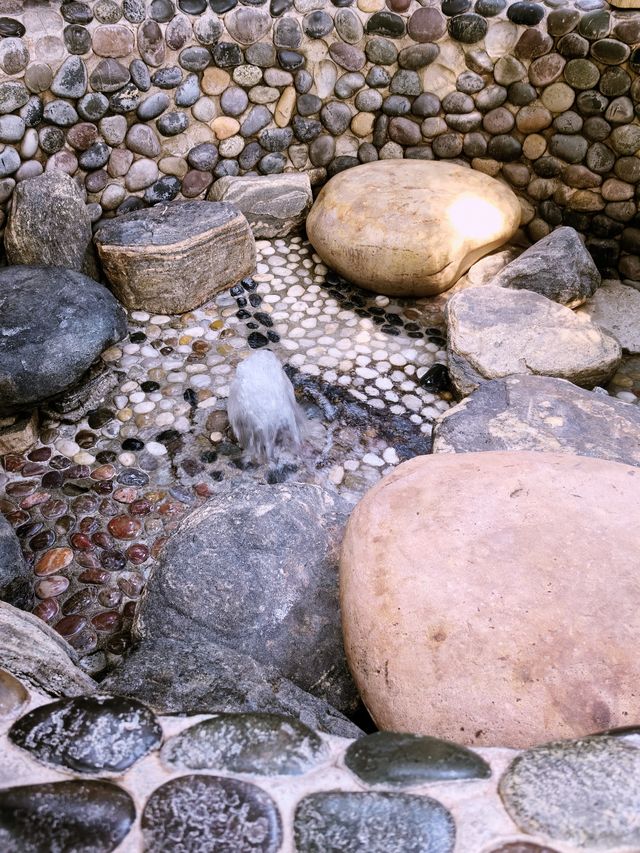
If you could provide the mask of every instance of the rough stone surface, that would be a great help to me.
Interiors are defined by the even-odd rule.
[[[3,668],[38,690],[53,697],[82,695],[95,691],[96,683],[75,665],[77,658],[76,652],[58,634],[36,617],[15,608],[8,604],[0,602],[0,656]]]
[[[90,270],[91,233],[91,222],[79,187],[69,175],[59,171],[52,171],[18,184],[13,195],[8,224],[5,233],[5,249],[10,263],[37,266],[51,266],[86,272]]]
[[[252,272],[255,266],[255,243],[246,219],[231,205],[221,202],[190,201],[171,203],[133,212],[105,222],[96,233],[95,241],[105,272],[116,295],[128,308],[152,310],[156,312],[183,313],[199,305]]]
[[[14,266],[0,270],[0,324],[5,332],[0,338],[0,408],[8,413],[33,406],[52,397],[77,382],[102,352],[126,334],[125,313],[111,293],[103,286],[78,272],[50,267]]]
[[[25,608],[30,605],[32,597],[29,580],[30,573],[23,556],[19,541],[12,528],[2,515],[0,515],[0,599],[16,606]]]
[[[629,782],[640,774],[640,749],[611,736],[571,741],[551,743],[524,752],[515,759],[501,780],[499,790],[506,808],[517,825],[525,832],[538,833],[576,846],[602,849],[620,846],[634,848],[640,845],[640,790]]]
[[[640,292],[634,288],[627,286],[615,281],[607,281],[605,286],[601,287],[581,309],[579,313],[587,317],[604,332],[617,340],[625,353],[640,354]]]
[[[604,383],[613,373],[621,360],[621,350],[617,341],[602,332],[586,318],[579,318],[568,308],[528,290],[514,290],[488,285],[484,287],[473,287],[455,294],[447,304],[449,368],[456,390],[462,397],[474,390],[483,380],[500,378],[511,374],[526,373],[567,379],[586,388]]]
[[[208,198],[213,201],[223,201],[233,204],[247,219],[255,238],[272,238],[286,236],[303,223],[313,201],[309,176],[305,173],[285,173],[281,174],[250,177],[221,177],[214,185],[209,193]]]
[[[594,294],[601,282],[601,277],[591,257],[575,229],[564,226],[556,229],[524,252],[516,259],[501,270],[492,282],[493,285],[518,289],[532,290],[556,302],[573,307],[581,304]]]
[[[399,466],[368,493],[350,516],[341,561],[341,600],[346,651],[363,700],[380,728],[448,738],[470,745],[529,746],[553,738],[574,737],[624,724],[635,699],[639,666],[627,639],[636,632],[639,618],[635,558],[639,543],[640,472],[637,468],[598,459],[522,451],[515,453],[474,453],[418,457]]]
[[[328,266],[336,270],[348,280],[368,289],[389,295],[418,296],[433,295],[448,289],[476,261],[505,242],[513,235],[520,221],[520,206],[511,189],[487,176],[449,163],[412,160],[387,160],[362,165],[338,174],[322,189],[307,219],[307,233],[312,244]]]
[[[605,459],[640,467],[640,412],[636,406],[582,389],[565,380],[523,374],[484,382],[467,398],[444,414],[434,425],[433,453],[527,450],[541,452],[562,452]]]
[[[315,486],[282,484],[273,486],[249,485],[235,488],[232,494],[193,513],[168,543],[161,562],[150,577],[136,623],[136,631],[142,638],[167,637],[215,642],[277,668],[287,679],[343,710],[355,710],[357,698],[344,658],[338,612],[337,565],[339,545],[346,511],[332,496]],[[183,570],[189,564],[188,576]]]

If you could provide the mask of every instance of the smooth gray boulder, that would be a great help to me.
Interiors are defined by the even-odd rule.
[[[191,513],[168,542],[159,564],[152,571],[133,627],[139,639],[157,641],[160,637],[197,646],[206,643],[223,646],[277,670],[283,677],[346,713],[355,710],[359,700],[349,672],[343,648],[338,597],[338,557],[347,511],[338,498],[316,486],[296,483],[267,486],[250,481],[221,492],[216,500]]]
[[[514,290],[492,285],[465,289],[449,299],[445,312],[448,329],[449,370],[456,393],[461,397],[473,392],[483,381],[518,374],[533,374],[566,379],[584,387],[592,387],[607,381],[619,365],[622,355],[620,345],[586,318],[580,317],[568,308],[529,290]]]
[[[127,334],[125,312],[107,288],[77,271],[48,267],[14,266],[0,269],[0,323],[3,333],[0,337],[0,410],[7,414],[33,407],[76,383],[103,351]]]
[[[6,603],[0,602],[0,665],[14,676],[40,691],[55,697],[65,697],[85,695],[96,691],[96,683],[76,666],[77,655],[70,645],[57,633],[32,614],[24,612]]]
[[[33,597],[29,580],[29,570],[23,556],[19,541],[12,528],[1,513],[0,515],[0,599],[18,607],[25,608],[31,604]]]
[[[526,250],[497,274],[491,284],[507,288],[531,290],[556,302],[572,307],[580,305],[595,293],[601,282],[601,277],[590,255],[575,229],[565,226],[558,228]]]
[[[211,641],[199,635],[192,637],[185,632],[185,639],[159,636],[145,641],[125,657],[116,670],[101,683],[101,690],[138,699],[160,714],[198,714],[222,712],[263,712],[283,714],[298,719],[310,727],[334,735],[353,738],[362,735],[361,730],[327,702],[298,687],[272,666],[264,666],[251,657]]]
[[[10,264],[60,267],[95,274],[95,263],[93,252],[91,220],[81,191],[77,183],[67,174],[59,171],[52,171],[18,183],[13,194],[4,240],[7,258]]]
[[[617,340],[625,353],[634,354],[640,354],[640,291],[616,281],[606,281],[585,304],[579,309],[578,313],[587,317],[604,332]]]
[[[587,391],[565,380],[529,375],[519,375],[485,382],[467,398],[444,414],[433,426],[433,453],[461,453],[483,451],[527,450],[541,452],[561,452],[610,460],[640,467],[640,406],[619,401],[604,394]]]
[[[225,176],[216,181],[208,195],[209,200],[229,202],[244,214],[256,238],[284,237],[303,224],[311,207],[313,199],[309,176],[305,173],[284,173],[261,176]]]

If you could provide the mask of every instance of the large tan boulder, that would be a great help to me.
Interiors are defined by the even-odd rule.
[[[346,655],[364,701],[379,728],[433,735],[471,745],[523,747],[557,738],[576,737],[638,720],[640,660],[634,643],[640,632],[640,586],[637,555],[640,551],[640,469],[619,463],[562,454],[519,452],[486,452],[418,457],[403,464],[373,488],[357,506],[348,524],[341,560],[341,602]]]
[[[450,288],[477,260],[503,244],[514,234],[520,223],[520,206],[516,196],[505,184],[480,172],[443,161],[385,160],[365,164],[342,172],[332,178],[321,191],[307,219],[307,232],[310,242],[326,264],[352,282],[375,292],[399,296],[426,296],[438,294]]]
[[[129,309],[141,309],[159,313],[185,313],[203,304],[215,295],[253,272],[256,264],[256,251],[254,238],[246,218],[231,203],[199,201],[163,203],[104,221],[93,237],[105,272],[115,296]]]

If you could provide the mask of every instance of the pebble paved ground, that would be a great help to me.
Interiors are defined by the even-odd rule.
[[[258,243],[257,274],[195,311],[176,317],[130,312],[128,339],[102,354],[113,390],[77,424],[45,419],[41,427],[41,441],[27,456],[5,456],[0,477],[0,509],[15,527],[34,572],[36,614],[60,632],[82,655],[86,669],[96,674],[112,664],[127,647],[134,610],[152,563],[185,513],[215,493],[216,484],[233,477],[253,477],[269,483],[291,478],[333,487],[351,504],[403,458],[428,451],[432,421],[453,404],[449,391],[435,388],[424,376],[435,363],[446,363],[442,300],[398,302],[351,287],[324,266],[300,237]],[[271,466],[247,465],[229,429],[224,408],[235,367],[252,349],[269,346],[287,366],[310,421],[302,454],[287,455]],[[640,393],[640,357],[627,359],[607,390],[625,401],[637,400]]]

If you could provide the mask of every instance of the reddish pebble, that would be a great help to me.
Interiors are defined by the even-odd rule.
[[[42,478],[41,482],[42,486],[48,489],[53,488],[60,488],[63,483],[63,476],[60,471],[54,470],[46,473]]]
[[[87,619],[81,615],[75,614],[73,615],[65,616],[54,626],[55,630],[64,637],[71,637],[83,629],[87,624]]]
[[[62,612],[66,615],[77,614],[82,613],[89,609],[94,603],[96,594],[94,588],[88,587],[77,592],[70,596],[64,603],[62,607]]]
[[[158,508],[159,513],[165,516],[170,515],[174,515],[183,511],[184,507],[180,502],[174,501],[164,501]]]
[[[100,562],[95,553],[87,552],[77,552],[75,559],[79,566],[88,569],[100,569]]]
[[[32,537],[29,542],[29,547],[34,551],[44,550],[51,547],[55,542],[55,534],[50,530],[42,530]]]
[[[33,610],[33,614],[45,622],[50,622],[59,612],[59,604],[55,599],[49,598],[38,603]]]
[[[117,589],[111,587],[103,589],[99,592],[98,600],[104,607],[111,608],[117,607],[122,601],[122,593]]]
[[[128,619],[132,619],[135,615],[136,605],[136,601],[131,601],[126,603],[123,609],[122,614],[124,618]]]
[[[128,646],[128,641],[126,635],[120,634],[116,634],[108,639],[107,648],[110,653],[117,655],[123,655]]]
[[[142,576],[136,573],[131,573],[121,576],[118,580],[118,587],[131,599],[139,597],[143,587],[144,582]]]
[[[194,491],[198,496],[203,497],[207,497],[213,494],[213,489],[206,483],[199,483],[194,486]]]
[[[49,501],[51,496],[48,492],[38,492],[36,493],[24,498],[20,503],[20,507],[26,510],[39,505],[45,504]],[[41,511],[43,515],[45,515],[44,506]]]
[[[140,543],[130,546],[125,553],[129,561],[135,565],[140,565],[148,560],[149,556],[149,548],[145,545]]]
[[[73,501],[73,508],[76,513],[84,515],[85,514],[94,512],[97,508],[99,503],[98,499],[94,496],[85,494],[78,497]]]
[[[88,627],[67,638],[69,643],[79,654],[84,655],[94,650],[97,646],[97,636],[95,632],[92,628]],[[74,617],[66,617],[70,618]]]
[[[103,632],[112,631],[120,628],[121,622],[120,614],[116,611],[108,611],[95,615],[91,621],[94,627],[99,631]]]
[[[44,553],[38,560],[35,566],[35,574],[40,577],[50,575],[71,564],[73,557],[73,553],[71,549],[66,547],[54,548]]]
[[[33,450],[28,454],[28,460],[35,462],[43,462],[48,460],[51,456],[52,450],[48,447],[41,447]]]
[[[54,526],[54,530],[59,534],[68,533],[71,529],[75,523],[75,518],[70,515],[63,515],[56,519]]]
[[[42,475],[47,472],[47,466],[38,463],[30,462],[26,462],[22,469],[22,476],[29,477],[31,476]]]
[[[141,516],[146,515],[150,513],[152,508],[150,502],[143,498],[135,500],[129,505],[129,513],[132,515]]]
[[[89,478],[91,471],[90,467],[85,465],[72,465],[65,470],[65,479],[82,479]]]
[[[78,527],[80,532],[86,534],[92,534],[99,530],[99,521],[95,517],[91,516],[86,516],[80,520]]]
[[[86,534],[80,533],[74,533],[70,539],[70,544],[74,549],[82,551],[90,551],[94,549],[94,546],[90,538]]]
[[[21,470],[25,463],[25,460],[20,456],[16,454],[8,454],[3,457],[3,466],[6,472],[17,472]]]
[[[36,489],[38,485],[37,481],[33,480],[28,481],[21,481],[7,484],[5,488],[6,494],[17,497],[23,497],[32,494]]]
[[[102,569],[94,568],[89,568],[81,573],[78,577],[78,580],[83,583],[98,585],[102,585],[108,581],[110,574]]]
[[[112,497],[119,503],[128,504],[136,500],[139,491],[134,487],[122,487],[115,490]]]
[[[114,543],[112,537],[107,533],[103,531],[100,531],[93,534],[91,538],[95,545],[101,548],[105,549],[109,549],[113,548]]]
[[[120,515],[111,519],[108,524],[108,530],[115,538],[125,540],[134,539],[140,533],[142,526],[140,521],[128,515]]]
[[[116,470],[114,466],[109,464],[105,464],[95,469],[91,474],[91,479],[101,481],[107,481],[112,479],[116,474]]]
[[[6,519],[12,526],[16,527],[24,523],[29,520],[29,514],[22,510],[16,510],[5,515]]]
[[[111,517],[117,515],[120,510],[120,508],[109,499],[104,499],[100,502],[99,509],[101,515]]]
[[[43,505],[40,510],[43,516],[47,518],[58,518],[64,516],[67,510],[67,506],[63,500],[47,500]],[[46,498],[50,498],[48,494]]]
[[[44,599],[57,597],[67,589],[69,585],[69,581],[66,577],[59,575],[51,575],[45,579],[38,581],[35,586],[35,592],[38,598]]]
[[[150,551],[151,555],[154,559],[158,558],[165,546],[168,540],[168,537],[158,537],[154,542],[152,546]]]

